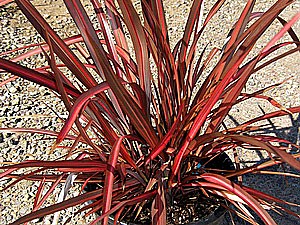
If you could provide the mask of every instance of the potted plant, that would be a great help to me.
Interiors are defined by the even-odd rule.
[[[272,118],[300,112],[300,107],[283,108],[278,102],[262,94],[267,88],[249,94],[242,91],[250,76],[275,61],[300,50],[299,40],[291,27],[300,18],[300,12],[287,22],[280,17],[280,13],[295,1],[279,0],[263,13],[253,12],[255,1],[248,1],[228,36],[228,40],[221,49],[213,48],[208,54],[205,49],[198,49],[197,44],[206,27],[225,1],[218,0],[203,19],[203,0],[193,1],[182,37],[172,50],[171,48],[162,0],[141,0],[142,15],[138,14],[130,0],[104,1],[91,0],[100,28],[95,30],[85,9],[79,0],[66,0],[65,3],[81,34],[62,40],[28,0],[15,0],[18,6],[46,42],[11,60],[0,58],[0,69],[50,89],[60,98],[69,114],[60,132],[34,129],[0,128],[4,132],[33,132],[56,136],[52,151],[60,151],[60,145],[66,140],[73,144],[63,158],[51,161],[29,160],[15,164],[3,165],[0,178],[15,178],[9,187],[24,179],[40,182],[32,213],[17,219],[12,225],[24,223],[67,208],[92,201],[78,211],[101,212],[92,225],[100,221],[104,224],[123,222],[141,224],[207,224],[216,213],[222,218],[224,208],[253,224],[257,224],[248,210],[255,212],[265,224],[276,224],[265,208],[284,210],[299,218],[297,214],[284,207],[290,203],[244,185],[241,178],[248,174],[256,174],[275,165],[286,163],[296,169],[300,170],[299,154],[293,154],[289,151],[297,145],[281,138],[254,133],[261,128],[254,123]],[[262,98],[277,107],[277,111],[257,117],[237,126],[227,127],[222,125],[232,107],[250,98]],[[39,208],[59,183],[73,183],[72,179],[82,185],[86,192],[74,197],[44,208]],[[242,169],[235,151],[237,147],[267,152],[270,159]],[[277,18],[282,24],[282,29],[252,58],[250,53],[259,39]],[[40,53],[46,57],[48,65],[33,69],[22,66],[17,61]],[[54,182],[46,195],[41,194],[46,181]],[[288,42],[276,43],[287,32],[293,40]],[[291,48],[272,58],[271,53],[286,46]],[[208,64],[216,58],[215,66],[210,70]],[[78,144],[84,144],[89,147],[82,152]],[[226,153],[236,156],[232,162]],[[279,146],[285,142],[289,147]]]

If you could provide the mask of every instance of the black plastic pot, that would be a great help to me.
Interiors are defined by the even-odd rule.
[[[227,211],[225,208],[220,206],[217,209],[207,216],[202,218],[201,220],[194,222],[192,222],[186,225],[220,225],[223,221],[225,217],[225,215]]]
[[[225,218],[225,215],[227,211],[224,207],[220,206],[210,214],[207,216],[202,218],[201,220],[187,224],[188,225],[218,225],[222,223]],[[209,168],[225,170],[232,170],[236,169],[232,161],[226,153],[222,153],[217,157],[213,160],[210,161],[212,162],[207,163],[205,167]],[[234,182],[238,181],[235,177],[231,179]],[[203,160],[202,164],[206,164],[204,163],[208,161],[207,160]]]
[[[198,221],[192,222],[185,225],[220,225],[223,221],[225,219],[225,215],[227,211],[224,207],[220,206],[213,211],[208,215],[202,218]],[[225,170],[234,170],[235,168],[233,163],[229,157],[226,153],[222,153],[217,157],[206,164],[204,164],[208,161],[204,159],[200,164],[205,165],[204,168],[209,168]],[[140,225],[134,223],[128,222],[120,222],[120,225]],[[110,217],[109,221],[109,225],[113,225],[114,223],[114,219]],[[236,181],[235,177],[231,180]]]
[[[227,211],[226,209],[222,207],[219,207],[209,215],[205,217],[198,221],[189,223],[185,225],[220,225],[223,221],[225,217],[225,215]],[[140,225],[138,224],[133,223],[127,222],[129,223],[122,222],[119,224],[124,225]],[[109,225],[113,225],[114,224],[114,220],[111,218],[110,217]]]

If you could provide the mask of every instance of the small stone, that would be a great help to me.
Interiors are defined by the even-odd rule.
[[[19,102],[19,98],[15,98],[11,101],[12,105],[18,105],[20,101]]]
[[[21,207],[19,211],[20,215],[22,216],[26,214],[27,212],[27,210],[26,209]]]
[[[13,86],[9,88],[9,92],[12,93],[16,93],[17,91],[17,89]]]
[[[19,107],[18,105],[14,107],[13,110],[14,112],[18,112],[20,109],[20,105]]]
[[[20,140],[14,139],[12,139],[11,142],[12,145],[18,145],[19,141]]]

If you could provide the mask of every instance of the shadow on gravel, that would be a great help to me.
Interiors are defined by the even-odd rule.
[[[261,175],[258,174],[254,175],[248,175],[244,177],[244,183],[248,186],[272,195],[277,198],[285,200],[293,203],[300,204],[300,179],[292,177],[283,176]],[[292,143],[295,143],[299,145],[300,140],[299,126],[300,128],[300,114],[298,114],[295,119],[292,115],[288,115],[291,126],[282,128],[277,128],[273,121],[268,119],[268,126],[263,128],[257,132],[261,134],[266,134],[270,135],[275,134],[277,137],[286,139]],[[279,214],[272,210],[269,210],[269,212],[275,221],[279,225],[300,225],[300,219],[286,213]],[[281,165],[278,165],[271,168],[272,171],[286,172],[297,174],[300,172],[296,170],[285,164]],[[249,225],[249,223],[241,219],[234,215],[232,215],[234,219],[234,225]],[[260,159],[259,161],[245,161],[240,163],[255,163],[262,162],[266,160],[263,156],[260,151],[256,151],[256,153]],[[295,206],[287,206],[287,209],[299,214],[300,214],[300,208]],[[222,225],[228,225],[232,224],[230,216],[228,212]],[[230,115],[229,118],[236,126],[240,124]],[[299,153],[299,149],[293,146],[292,151],[294,153]],[[259,106],[259,107],[263,114],[266,112]],[[257,219],[261,225],[265,224],[258,219]],[[287,146],[284,143],[280,146]],[[256,218],[255,213],[251,214]],[[276,193],[276,196],[273,194]]]
[[[281,128],[277,128],[273,122],[269,119],[267,120],[270,125],[270,128],[267,128],[262,130],[263,132],[261,133],[270,134],[274,133],[277,137],[286,139],[292,143],[295,143],[299,145],[300,137],[299,129],[300,125],[300,115],[299,113],[296,119],[294,119],[292,115],[288,115],[291,125],[290,127]],[[295,152],[299,151],[300,150],[294,147],[293,146],[292,151]],[[264,110],[259,106],[259,107],[263,114],[266,114]],[[287,146],[287,145],[283,143],[281,146]]]

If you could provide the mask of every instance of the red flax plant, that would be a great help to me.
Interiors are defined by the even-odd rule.
[[[16,179],[6,189],[24,179],[36,181],[40,183],[32,213],[20,218],[11,224],[21,224],[67,208],[93,200],[81,210],[87,210],[88,214],[99,211],[103,212],[93,223],[100,221],[104,224],[108,224],[108,215],[114,216],[116,225],[128,212],[134,212],[136,216],[150,203],[152,224],[167,224],[168,194],[183,193],[192,190],[202,192],[207,197],[218,195],[236,207],[231,211],[253,224],[257,224],[241,205],[248,207],[258,215],[265,224],[276,224],[265,208],[269,208],[286,211],[299,218],[299,216],[284,207],[290,203],[246,186],[242,182],[234,183],[229,178],[242,176],[249,173],[257,173],[277,164],[286,163],[300,171],[299,154],[292,154],[289,147],[277,147],[282,143],[288,143],[297,148],[295,144],[283,139],[265,135],[256,135],[252,132],[260,128],[253,123],[293,113],[299,113],[300,107],[284,108],[274,100],[263,95],[264,89],[251,94],[241,93],[251,75],[277,60],[300,50],[299,40],[291,27],[300,17],[298,12],[288,23],[279,16],[288,5],[292,4],[293,0],[279,0],[263,13],[253,12],[255,1],[248,0],[244,8],[231,31],[228,41],[221,50],[214,49],[206,55],[204,48],[197,57],[196,46],[207,25],[226,0],[218,0],[210,10],[203,22],[202,20],[203,0],[196,0],[192,4],[182,37],[171,50],[162,0],[141,0],[142,15],[138,15],[130,0],[104,1],[91,0],[101,29],[95,30],[84,8],[79,0],[65,0],[65,4],[81,34],[62,40],[28,0],[15,0],[18,6],[46,42],[11,60],[0,58],[0,72],[6,72],[49,88],[61,98],[69,115],[59,133],[45,130],[2,128],[13,132],[35,132],[56,136],[56,141],[52,149],[59,152],[60,143],[64,140],[70,140],[73,144],[68,154],[63,160],[45,161],[32,160],[1,167],[0,178],[12,178]],[[223,152],[233,151],[238,147],[268,152],[270,157],[267,161],[245,168],[238,167],[234,170],[220,171],[207,168],[197,170],[200,160],[211,160]],[[277,107],[277,111],[250,120],[238,126],[222,129],[221,125],[232,107],[249,98],[262,98]],[[96,183],[99,188],[44,208],[40,207],[58,184],[65,181],[70,174],[77,174],[75,181],[81,183],[85,186],[89,183]],[[277,18],[282,24],[282,29],[251,59],[249,53],[264,33]],[[46,56],[48,65],[41,68],[31,69],[21,66],[16,62],[40,53]],[[41,191],[46,181],[53,183],[49,191],[43,196]],[[75,85],[74,80],[68,78],[61,68],[66,68],[80,83]],[[271,57],[271,53],[286,46],[292,47],[279,55]],[[76,148],[79,143],[87,144],[90,149],[79,153]],[[206,67],[213,58],[219,58],[211,72]],[[285,33],[289,34],[292,40],[288,42],[277,42]],[[208,73],[200,87],[196,86],[204,73]],[[27,173],[17,173],[21,169],[29,169]],[[156,67],[155,71],[150,69],[151,62]],[[134,49],[128,47],[129,38]],[[58,173],[46,173],[53,169]]]

